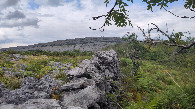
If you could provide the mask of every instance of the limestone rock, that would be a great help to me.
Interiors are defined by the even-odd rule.
[[[0,106],[0,109],[62,109],[59,103],[57,102],[60,102],[54,99],[31,99],[27,101],[23,104],[19,105],[17,105],[9,104]]]
[[[53,88],[58,87],[60,86],[58,82],[53,78],[49,78],[51,77],[48,75],[45,76],[39,80],[33,77],[26,77],[23,82],[22,87],[18,89],[5,91],[2,92],[2,97],[0,99],[1,100],[8,104],[17,104],[15,105],[21,104],[25,102],[30,99],[37,99],[44,98],[42,99],[50,98],[50,96],[53,92]]]
[[[73,77],[72,82],[63,86],[64,91],[62,94],[63,98],[61,103],[64,107],[71,106],[75,106],[80,107],[86,109],[90,107],[99,108],[110,108],[112,107],[107,107],[105,106],[109,104],[107,101],[105,93],[110,91],[114,91],[113,85],[109,82],[115,81],[119,81],[120,83],[120,73],[119,68],[117,55],[115,51],[112,50],[103,52],[102,51],[95,53],[95,56],[90,60],[84,60],[77,68],[70,70],[72,71],[67,72],[67,74]]]
[[[116,88],[115,84],[116,82],[120,83],[120,74],[117,55],[113,49],[109,51],[100,51],[95,53],[92,59],[88,60],[83,60],[81,64],[77,67],[71,70],[64,71],[70,80],[70,82],[61,84],[60,81],[54,79],[52,74],[46,75],[39,80],[33,77],[25,77],[21,88],[13,90],[9,90],[5,88],[1,83],[0,86],[0,109],[89,109],[87,108],[94,109],[111,109],[116,108],[111,101],[106,98],[106,92],[114,92]],[[51,99],[52,95],[57,93],[61,95],[60,96],[59,100]],[[62,67],[65,66],[58,62],[54,62],[53,65]]]
[[[51,52],[58,51],[56,52],[71,51],[77,50],[84,51],[96,51],[100,50],[105,47],[110,45],[114,45],[118,43],[124,42],[125,41],[121,39],[123,38],[117,37],[88,37],[84,38],[79,38],[63,40],[59,40],[51,42],[46,43],[42,43],[26,46],[20,46],[16,47],[4,48],[0,49],[0,53],[2,51],[14,50],[15,51],[23,51],[36,50],[51,51]],[[15,53],[15,57],[19,57],[20,59],[20,55],[16,54]]]

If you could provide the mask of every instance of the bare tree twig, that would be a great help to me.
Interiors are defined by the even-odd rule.
[[[170,40],[175,44],[176,44],[175,40],[174,40],[167,34],[161,30],[159,28],[156,24],[152,23],[151,24],[157,27],[155,28],[153,28],[150,30],[157,29],[157,33],[159,31],[164,35],[170,39],[168,40]]]
[[[146,40],[150,40],[150,36],[146,36],[145,32],[143,31],[145,30],[140,28],[142,27],[137,26],[139,30],[140,29],[142,31],[143,35],[146,39]]]
[[[189,7],[190,10],[195,12],[195,10],[194,10],[190,8]]]
[[[108,15],[100,15],[102,16],[92,17],[94,19],[92,20],[96,20],[104,16],[106,17]]]
[[[104,16],[105,18],[106,16],[104,24],[99,28],[99,29],[103,28],[106,24],[106,22],[110,16],[116,6],[118,2],[118,0],[116,0],[114,5],[110,11],[106,13],[108,14],[99,16],[95,17],[93,17],[92,16],[93,20],[96,20]],[[91,30],[95,30],[97,29],[93,29]],[[90,27],[89,27],[90,29],[92,28]],[[104,29],[103,30],[104,32]]]
[[[177,17],[184,18],[189,18],[190,19],[195,18],[195,16],[191,17],[185,16],[182,17],[177,15],[170,11],[168,11],[164,6],[163,8],[164,10],[168,12]],[[193,11],[195,10],[191,9],[189,10]]]
[[[157,28],[151,28],[148,32],[148,33],[150,37],[150,32],[155,29],[157,29],[157,32],[160,32],[167,37],[168,37],[168,39],[172,41],[174,44],[165,42],[163,41],[155,41],[150,38],[148,38],[148,35],[147,37],[144,31],[144,29],[142,29],[138,26],[137,26],[139,30],[140,28],[141,32],[142,30],[143,36],[147,38],[147,41],[149,41],[149,43],[154,44],[158,43],[162,43],[169,46],[174,46],[181,47],[181,50],[179,52],[185,49],[188,49],[195,45],[195,42],[193,42],[187,45],[183,45],[177,44],[177,42],[167,34],[163,31],[159,29],[159,28],[156,24],[152,23],[150,23],[156,27]]]

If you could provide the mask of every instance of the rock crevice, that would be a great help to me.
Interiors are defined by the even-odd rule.
[[[106,97],[106,93],[110,92],[115,91],[115,86],[111,83],[115,81],[120,83],[120,74],[117,55],[113,49],[109,51],[100,51],[95,53],[92,59],[88,60],[83,60],[81,64],[77,67],[69,71],[63,72],[70,78],[70,82],[62,84],[60,81],[54,79],[51,74],[45,76],[39,80],[35,78],[31,77],[25,77],[21,88],[13,90],[5,89],[1,83],[0,85],[0,109],[24,109],[28,108],[39,109],[92,109],[102,109],[117,108],[115,107],[111,107],[111,103]],[[54,99],[51,99],[52,94],[55,94],[57,91],[60,96],[58,100]]]

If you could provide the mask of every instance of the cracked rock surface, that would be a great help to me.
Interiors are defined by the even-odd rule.
[[[120,74],[117,55],[113,49],[109,51],[100,51],[95,53],[92,59],[88,60],[84,60],[79,66],[69,71],[64,71],[70,80],[70,83],[63,83],[58,80],[55,80],[52,75],[46,75],[39,80],[33,77],[25,77],[22,85],[20,89],[11,90],[4,88],[3,84],[0,83],[0,109],[115,109],[112,104],[106,97],[106,92],[112,92],[115,90],[113,82],[116,81],[120,83]],[[60,96],[58,100],[54,99],[51,99],[52,94],[56,93],[56,90]]]

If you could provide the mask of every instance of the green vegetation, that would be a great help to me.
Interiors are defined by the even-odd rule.
[[[0,82],[4,84],[5,87],[13,90],[20,87],[22,85],[23,79],[21,78],[11,77],[1,76],[0,78]]]
[[[136,36],[137,35],[133,34],[128,37],[123,37],[128,42],[120,44],[106,48],[107,49],[113,48],[118,54],[120,61],[120,68],[122,75],[122,85],[119,86],[119,90],[114,94],[107,94],[111,99],[118,103],[117,106],[119,105],[126,109],[163,109],[190,109],[195,108],[195,84],[194,86],[195,80],[194,76],[195,70],[195,48],[194,46],[189,49],[184,50],[180,51],[179,47],[168,46],[161,43],[157,43],[156,45],[150,45],[144,42],[140,42],[136,40]],[[183,40],[182,44],[189,43]]]
[[[70,81],[66,74],[64,73],[57,73],[59,74],[55,75],[55,79],[59,79],[63,81],[68,82]]]
[[[104,32],[104,28],[102,27],[113,25],[113,24],[117,26],[118,27],[134,26],[131,21],[128,14],[129,11],[127,10],[128,6],[131,6],[128,4],[133,4],[135,0],[104,0],[104,3],[106,4],[106,8],[109,4],[113,4],[114,3],[113,7],[107,12],[106,11],[104,15],[98,15],[97,17],[93,17],[92,16],[93,20],[101,19],[99,18],[105,17],[105,23],[102,24],[104,25],[99,28],[99,29],[103,29]],[[174,2],[178,2],[180,0],[142,0],[142,3],[147,6],[147,10],[148,10],[152,11],[152,8],[156,6],[157,6],[161,9],[166,9],[168,6],[169,5]],[[183,3],[184,8],[194,10],[195,6],[195,1],[193,0],[184,0],[186,1],[184,5]],[[171,13],[175,16],[182,18],[182,16],[177,15],[173,13]],[[184,16],[187,18],[191,18],[193,19],[195,17],[190,17],[190,15],[188,16]],[[94,30],[93,28],[92,30]],[[91,27],[90,28],[91,30]]]
[[[195,48],[194,46],[189,49],[185,49],[181,51],[179,47],[173,46],[168,46],[158,42],[155,46],[147,43],[138,41],[136,34],[131,35],[123,38],[126,42],[112,46],[107,47],[106,49],[112,48],[117,52],[120,62],[119,64],[122,75],[121,81],[122,85],[118,86],[119,90],[114,93],[107,93],[107,98],[109,98],[115,102],[117,106],[119,106],[125,109],[167,109],[190,109],[195,108],[195,94],[194,76],[195,62]],[[56,52],[34,51],[22,52],[8,51],[0,54],[0,82],[4,84],[6,88],[14,89],[19,88],[25,76],[31,76],[35,77],[39,79],[45,75],[53,72],[51,71],[58,69],[60,72],[53,77],[55,78],[69,83],[69,79],[63,71],[66,67],[59,68],[55,67],[50,67],[55,65],[55,62],[60,62],[64,64],[68,63],[72,63],[69,69],[76,67],[82,60],[91,58],[92,53],[75,51],[73,52],[62,52],[60,53]],[[6,75],[6,71],[21,72],[21,68],[24,71],[22,76],[10,76]],[[57,88],[53,88],[54,92],[52,95],[52,98],[57,99],[61,98]],[[15,53],[24,55],[18,60],[13,60],[14,56],[11,54],[17,54]],[[188,40],[183,40],[179,42],[186,45],[191,42]]]
[[[44,75],[52,73],[53,70],[56,70],[57,66],[55,68],[54,66],[56,65],[51,65],[55,62],[59,62],[62,64],[72,63],[72,66],[70,66],[69,70],[72,69],[78,65],[82,60],[86,59],[90,59],[92,56],[92,52],[81,52],[77,50],[76,50],[72,52],[68,51],[64,52],[58,52],[38,51],[28,51],[24,52],[14,51],[1,52],[0,55],[0,82],[4,84],[6,88],[14,89],[19,88],[22,84],[23,79],[28,76],[35,77],[38,79],[42,78]],[[62,71],[66,68],[64,67],[60,68],[57,69],[60,71],[59,74],[55,75],[55,79],[59,79],[63,81],[68,82],[69,80],[65,73],[62,73]],[[16,76],[15,76],[12,74],[8,74],[5,72],[18,72],[21,74]],[[16,60],[13,54],[21,54],[22,56],[21,58],[17,59]]]
[[[17,51],[9,50],[10,51],[5,51],[1,53],[11,54],[15,54],[28,55],[39,56],[43,55],[50,56],[68,56],[72,57],[81,56],[90,56],[94,53],[93,52],[89,52],[85,51],[82,52],[78,50],[71,51],[57,52],[44,51],[40,50],[34,50],[22,52],[21,51]]]

